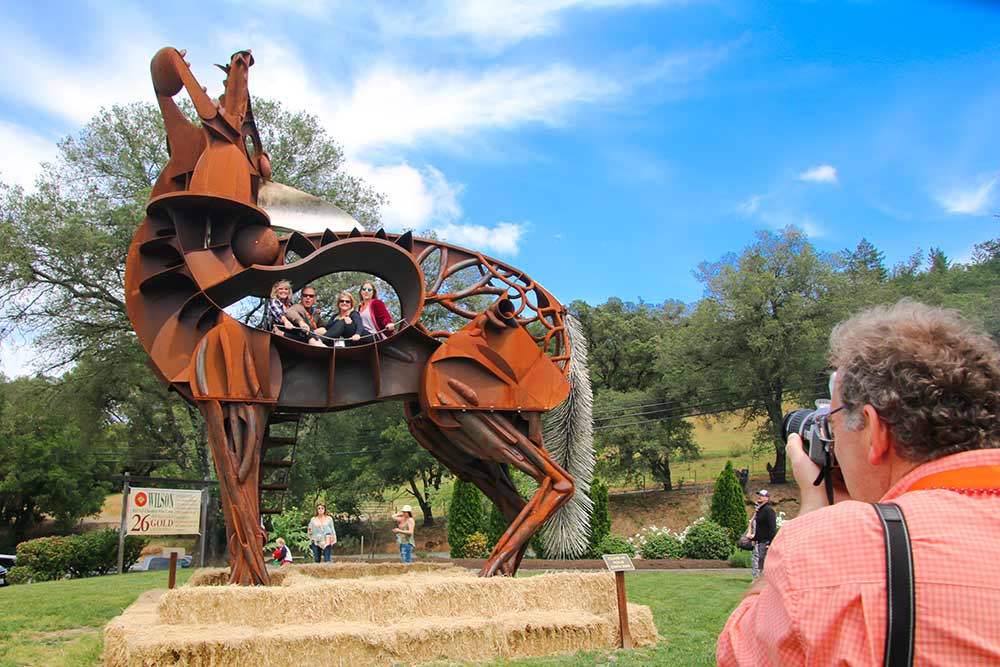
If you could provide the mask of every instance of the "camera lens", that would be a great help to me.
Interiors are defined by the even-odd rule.
[[[797,433],[804,437],[807,431],[811,426],[815,419],[815,410],[805,409],[799,409],[789,413],[784,417],[782,425],[782,437],[785,441],[791,433]]]

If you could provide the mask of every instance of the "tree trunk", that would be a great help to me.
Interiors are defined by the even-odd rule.
[[[669,459],[650,460],[650,466],[653,477],[661,483],[665,491],[672,491],[672,480]]]
[[[773,466],[768,463],[767,467],[771,484],[782,484],[786,482],[786,465],[785,444],[781,438],[781,427],[783,419],[782,406],[779,392],[777,400],[769,400],[765,405],[774,435],[775,445],[775,462]]]
[[[409,481],[410,488],[420,507],[423,514],[423,526],[433,526],[435,521],[433,515],[431,506],[427,499],[426,495],[420,493],[414,480],[411,478]]]

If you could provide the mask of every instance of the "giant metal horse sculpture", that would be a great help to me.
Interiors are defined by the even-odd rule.
[[[277,237],[266,212],[257,206],[258,193],[270,178],[270,165],[254,122],[248,90],[250,51],[235,53],[226,67],[225,93],[216,101],[204,93],[179,51],[165,47],[151,60],[152,79],[166,128],[170,158],[159,177],[129,251],[126,272],[126,300],[130,318],[159,378],[202,411],[218,476],[231,556],[231,584],[266,584],[260,498],[269,467],[291,465],[290,461],[267,461],[262,455],[281,439],[270,435],[271,425],[310,412],[339,410],[389,399],[403,400],[410,431],[419,443],[459,477],[476,484],[501,510],[510,524],[481,571],[484,576],[515,573],[531,536],[546,522],[546,547],[573,556],[585,547],[589,500],[584,492],[593,466],[584,347],[562,305],[521,271],[476,252],[412,235],[354,231]],[[398,294],[403,325],[383,341],[352,347],[315,347],[244,325],[223,310],[246,296],[265,296],[275,281],[288,278],[297,288],[319,277],[341,271],[362,271],[386,280]],[[419,321],[426,304],[437,304],[469,322],[456,332],[427,330]],[[511,483],[510,465],[538,480],[538,490],[527,503]],[[185,88],[201,121],[201,128],[190,122],[173,102]],[[458,293],[445,293],[449,278],[469,269],[478,277]],[[541,414],[559,406],[546,431],[552,455],[544,448]],[[462,305],[475,296],[493,301],[484,309],[473,311]],[[423,270],[436,277],[429,288]]]

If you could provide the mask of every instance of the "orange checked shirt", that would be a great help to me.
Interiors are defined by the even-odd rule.
[[[882,665],[884,656],[886,612],[885,546],[882,527],[874,510],[868,503],[848,501],[806,514],[783,525],[772,544],[764,567],[766,586],[760,594],[746,597],[731,615],[717,643],[718,665],[810,665]],[[912,544],[915,587],[915,637],[914,666],[1000,666],[1000,493],[1000,478],[986,466],[1000,466],[1000,448],[959,453],[924,464],[900,479],[881,500],[899,504],[905,517]],[[950,489],[944,488],[912,489],[928,476],[971,468],[990,475],[993,488]]]

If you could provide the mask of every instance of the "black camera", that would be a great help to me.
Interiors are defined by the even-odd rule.
[[[832,465],[831,447],[833,443],[833,436],[827,421],[827,416],[830,411],[829,401],[817,401],[816,409],[803,409],[795,410],[785,415],[782,424],[782,437],[785,441],[791,433],[798,433],[802,438],[804,449],[815,463],[823,468]]]

